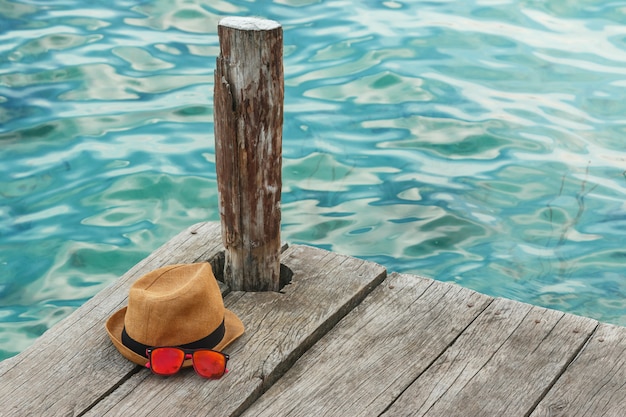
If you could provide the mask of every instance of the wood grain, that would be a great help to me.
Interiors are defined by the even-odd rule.
[[[226,283],[234,290],[253,291],[278,291],[280,287],[280,251],[282,140],[284,88],[282,56],[283,50],[283,28],[276,22],[257,18],[228,17],[219,22],[220,54],[217,58],[214,87],[215,151],[220,213],[224,245],[226,249],[224,277]]]
[[[620,417],[626,415],[626,328],[605,324],[601,324],[590,340],[559,380],[538,405],[530,417],[555,417],[601,417]]]
[[[598,323],[592,320],[504,299],[496,299],[463,333],[453,345],[396,400],[385,415],[396,416],[523,416],[528,414],[542,395],[558,378],[586,341]]]
[[[439,356],[491,301],[490,297],[460,287],[410,275],[392,274],[388,279],[297,362],[291,370],[247,411],[243,416],[340,416],[379,415]]]

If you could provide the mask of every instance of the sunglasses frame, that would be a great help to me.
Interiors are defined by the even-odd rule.
[[[230,357],[227,353],[207,348],[187,349],[176,346],[158,346],[154,347],[146,348],[146,356],[148,360],[145,367],[149,368],[155,375],[164,376],[170,376],[180,372],[186,360],[191,360],[195,373],[204,378],[211,379],[218,379],[228,373],[227,364]],[[152,358],[152,351],[163,348],[174,349],[184,352],[184,357],[177,371],[171,374],[163,374],[155,372],[151,366]],[[193,354],[199,351],[210,351],[222,355],[224,358],[224,370],[218,377],[212,378],[201,375],[196,368],[193,358]]]

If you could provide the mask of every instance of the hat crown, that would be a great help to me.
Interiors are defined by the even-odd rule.
[[[209,263],[196,263],[198,264],[171,265],[160,268],[145,275],[136,281],[130,288],[128,306],[124,322],[127,334],[137,342],[150,346],[176,346],[191,343],[206,337],[219,327],[224,319],[224,306],[220,290]]]

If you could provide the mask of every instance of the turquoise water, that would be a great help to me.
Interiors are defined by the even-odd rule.
[[[216,26],[220,18],[230,15],[263,16],[283,23],[285,44],[285,101],[282,238],[293,243],[304,243],[379,262],[391,270],[418,273],[484,292],[626,325],[625,239],[626,221],[626,1],[587,0],[329,1],[302,0],[260,1],[160,0],[150,1],[0,0],[0,360],[15,354],[161,244],[195,221],[218,220],[212,117],[213,72],[218,48]]]

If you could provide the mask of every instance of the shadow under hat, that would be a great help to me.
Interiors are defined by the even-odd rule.
[[[220,351],[244,333],[244,325],[234,313],[224,307],[222,295],[209,263],[201,263],[168,265],[148,273],[135,281],[129,290],[128,305],[110,316],[105,325],[106,330],[116,349],[127,359],[143,367],[147,363],[146,348],[161,346],[175,346],[190,349],[204,348]]]

